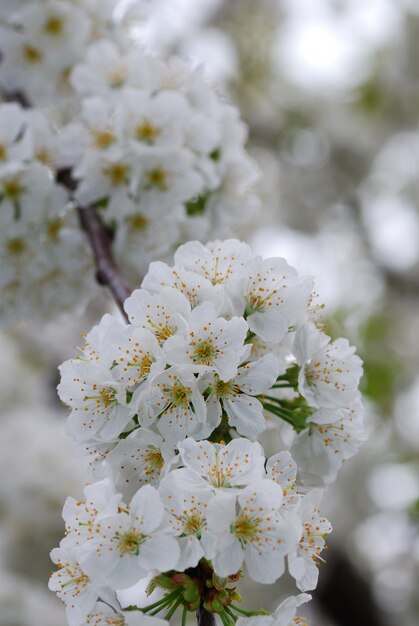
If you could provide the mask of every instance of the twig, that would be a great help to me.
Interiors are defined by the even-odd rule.
[[[14,102],[20,104],[21,108],[27,109],[31,108],[31,104],[23,92],[19,91],[8,91],[2,90],[1,95],[1,101],[8,103],[12,103]]]
[[[94,207],[90,206],[82,207],[76,203],[79,218],[81,226],[87,235],[93,254],[96,267],[96,276],[98,283],[108,287],[124,318],[129,321],[123,306],[126,299],[132,292],[129,284],[124,275],[122,274],[114,260],[111,249],[112,237],[111,233],[106,227]],[[77,185],[71,175],[71,170],[60,170],[57,174],[57,181],[73,192]]]
[[[197,622],[197,626],[215,626],[214,614],[207,611],[204,607],[202,603],[201,604],[197,610],[196,613]]]
[[[107,286],[111,292],[123,316],[129,321],[123,306],[126,299],[131,295],[132,291],[125,277],[120,271],[115,262],[111,250],[111,242],[109,234],[102,221],[94,208],[89,206],[84,208],[78,207],[78,211],[80,222],[87,235],[90,242],[94,257],[96,266],[96,277],[99,284]]]

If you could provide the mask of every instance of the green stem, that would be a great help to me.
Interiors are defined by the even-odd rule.
[[[247,617],[249,617],[253,615],[253,613],[245,610],[235,605],[230,605],[230,608],[238,613],[243,615]]]
[[[295,426],[295,424],[292,418],[288,415],[283,413],[279,408],[274,405],[267,404],[263,404],[264,409],[276,415],[293,426]]]
[[[182,598],[180,597],[175,602],[164,617],[165,620],[169,620],[173,615],[182,601]]]
[[[228,614],[227,613],[225,609],[224,612],[218,614],[223,624],[223,626],[231,626],[236,622],[231,622],[231,621]]]
[[[288,412],[291,414],[293,413],[292,410],[285,407],[283,405],[284,400],[280,398],[277,398],[272,396],[264,395],[263,397],[271,402],[272,402],[276,403],[280,405],[281,410]]]
[[[235,616],[233,612],[227,605],[225,608],[226,613],[231,617],[234,622],[234,624],[237,620],[236,614]]]
[[[181,622],[181,626],[186,626],[187,614],[187,608],[185,605],[183,608]]]
[[[181,592],[181,588],[180,588],[173,590],[170,594],[163,596],[164,597],[151,604],[141,608],[140,610],[144,612],[147,612],[161,605],[165,606],[168,603],[173,599],[177,597],[177,595]]]

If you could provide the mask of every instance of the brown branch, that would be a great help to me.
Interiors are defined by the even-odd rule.
[[[197,610],[196,613],[197,622],[197,626],[215,626],[214,614],[209,612],[206,610],[201,601],[201,604]]]
[[[81,207],[76,203],[78,214],[81,226],[88,238],[94,258],[96,269],[96,278],[99,284],[106,286],[110,291],[124,318],[129,321],[123,306],[126,299],[131,295],[132,291],[125,277],[119,269],[113,257],[111,249],[112,239],[112,234],[105,225],[93,206]],[[60,170],[57,174],[57,181],[73,192],[77,185],[71,174],[71,169]]]
[[[115,262],[111,250],[111,239],[108,231],[94,208],[90,207],[78,207],[78,211],[80,222],[89,239],[95,260],[96,268],[96,277],[99,284],[107,286],[111,292],[123,316],[128,322],[128,318],[123,307],[125,301],[130,295],[132,291],[125,277],[120,271]]]
[[[9,103],[15,103],[19,104],[22,108],[27,109],[31,108],[31,104],[24,94],[20,91],[8,91],[2,90],[1,94],[1,98],[2,102]]]

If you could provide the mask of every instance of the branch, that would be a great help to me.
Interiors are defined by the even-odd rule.
[[[111,249],[112,237],[111,232],[107,229],[94,207],[90,206],[84,207],[79,207],[76,202],[79,219],[81,226],[87,235],[93,253],[96,269],[96,278],[99,284],[107,286],[110,291],[124,318],[129,321],[123,306],[126,299],[131,295],[132,291],[125,277],[119,269],[113,257]],[[57,174],[57,181],[72,192],[76,187],[76,183],[72,177],[70,169],[60,170]]]
[[[215,626],[214,614],[207,611],[204,607],[202,601],[201,604],[197,610],[196,613],[197,622],[197,626]]]
[[[1,98],[2,102],[9,103],[15,103],[20,104],[21,108],[27,109],[31,108],[31,104],[23,92],[19,91],[8,91],[2,90],[1,94]]]
[[[131,295],[132,291],[126,279],[120,271],[115,262],[111,250],[111,238],[108,231],[94,208],[90,207],[78,207],[78,213],[81,225],[85,231],[90,242],[94,257],[96,266],[96,276],[98,283],[108,287],[112,294],[123,316],[129,321],[123,306],[126,299]]]

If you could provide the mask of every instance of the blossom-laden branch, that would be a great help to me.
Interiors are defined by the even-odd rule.
[[[108,287],[124,318],[128,319],[123,306],[125,300],[131,295],[132,290],[127,280],[118,267],[113,257],[111,248],[112,240],[112,233],[105,225],[94,207],[90,206],[82,207],[74,200],[73,193],[77,189],[77,184],[73,177],[70,169],[62,169],[57,172],[56,181],[68,189],[77,208],[80,224],[87,236],[93,255],[96,268],[96,278],[99,284]],[[15,102],[25,109],[33,108],[31,103],[23,91],[7,91],[3,90],[1,96],[4,102]]]
[[[96,267],[96,277],[99,284],[108,287],[124,318],[128,319],[123,306],[125,301],[130,295],[132,291],[125,276],[120,271],[113,257],[111,248],[112,238],[112,234],[102,221],[95,208],[91,206],[82,207],[77,205],[77,209],[81,226],[85,232],[92,250]],[[69,170],[60,170],[57,175],[57,181],[64,185],[69,191],[74,191],[76,184]]]

